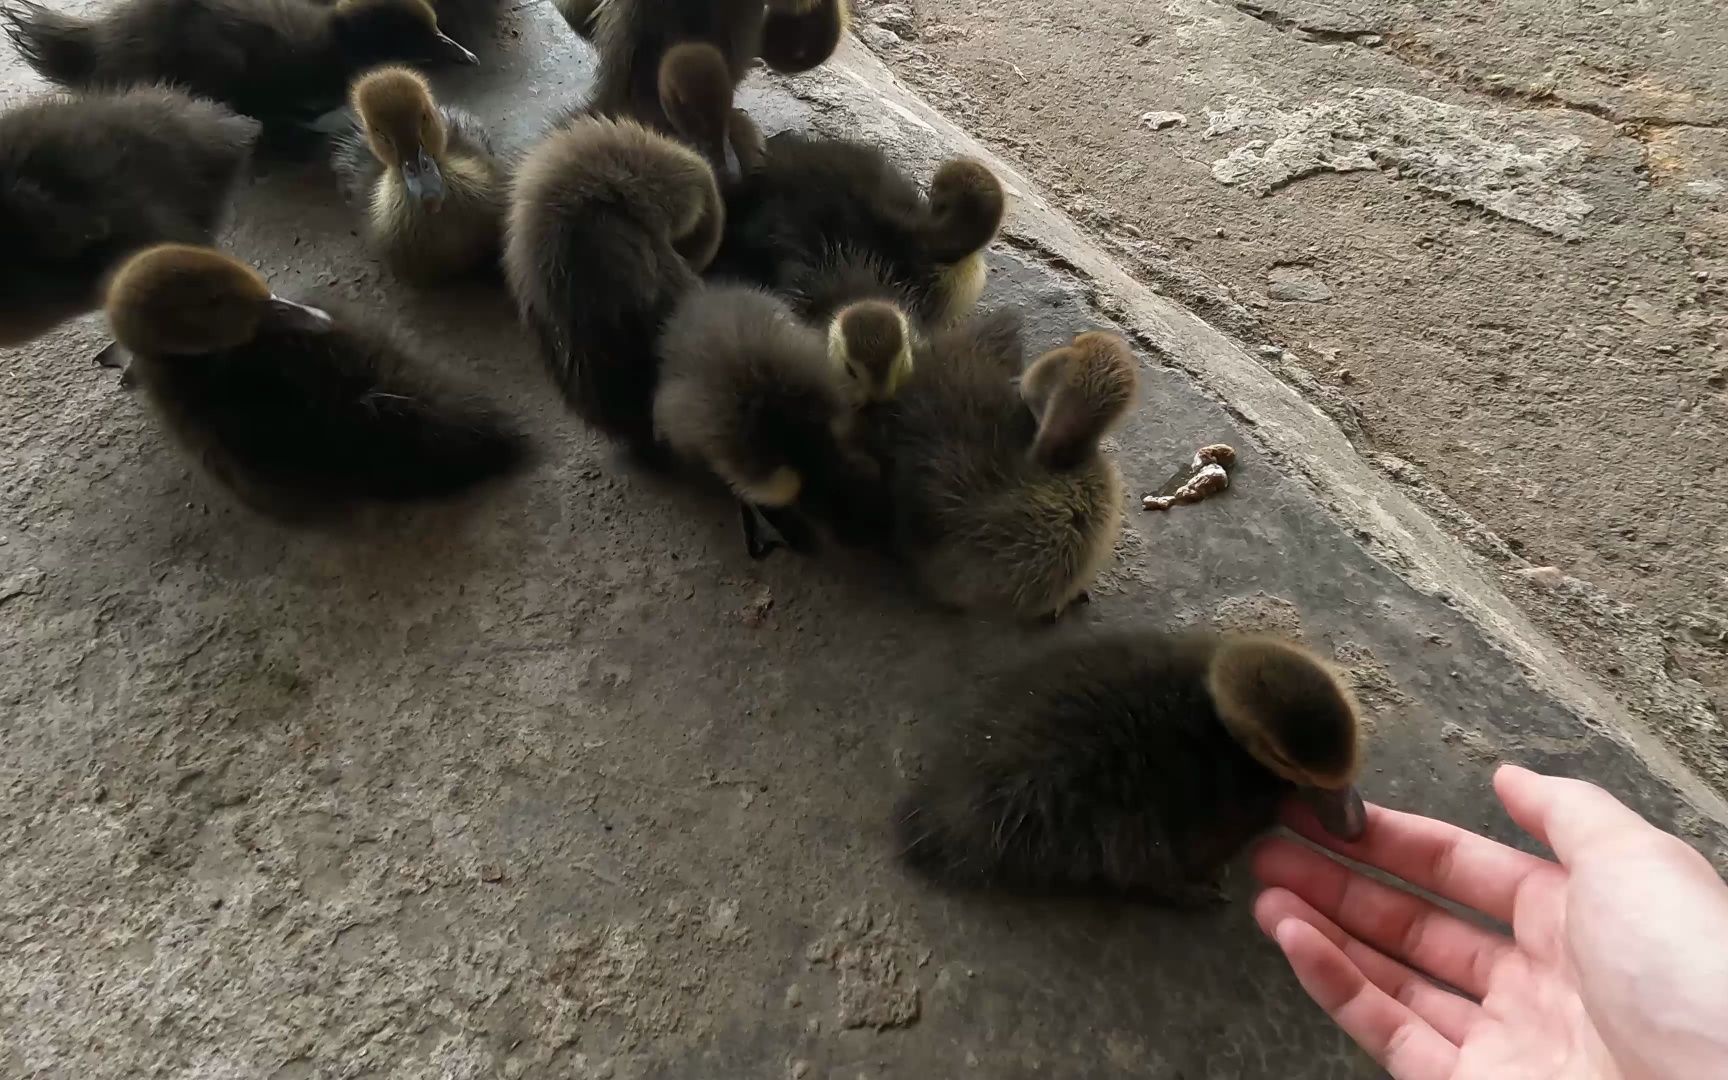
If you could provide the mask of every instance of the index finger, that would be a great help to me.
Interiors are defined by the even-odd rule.
[[[1511,923],[1518,890],[1533,877],[1564,874],[1556,864],[1435,819],[1367,804],[1367,826],[1361,840],[1346,843],[1326,832],[1305,808],[1294,808],[1285,814],[1285,823],[1306,839],[1350,859],[1381,869],[1415,886],[1478,911],[1503,923]]]

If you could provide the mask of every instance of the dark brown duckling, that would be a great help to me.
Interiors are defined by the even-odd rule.
[[[758,52],[764,11],[762,0],[605,0],[597,14],[594,42],[599,54],[599,68],[588,108],[595,114],[637,120],[659,131],[668,130],[661,106],[662,61],[677,44],[707,45],[716,52],[726,77],[727,93],[744,79]]]
[[[368,72],[351,88],[350,103],[358,119],[358,130],[338,141],[331,161],[346,198],[366,211],[368,240],[399,275],[419,283],[434,283],[497,268],[509,179],[507,171],[481,121],[462,110],[436,104],[424,76],[403,67],[385,67]]]
[[[928,197],[877,148],[860,142],[812,138],[787,132],[768,140],[764,159],[727,190],[728,229],[712,273],[839,305],[861,297],[835,288],[823,275],[840,251],[846,274],[866,284],[860,266],[877,276],[879,285],[902,298],[921,325],[937,329],[965,315],[983,291],[983,251],[1000,225],[1006,203],[1001,185],[983,164],[961,158],[946,163],[935,174]],[[868,295],[881,295],[881,288],[865,288]]]
[[[220,105],[163,87],[77,97],[51,96],[29,101],[0,113],[0,271],[0,345],[18,344],[102,303],[102,280],[126,254],[161,242],[207,243],[222,223],[234,187],[245,171],[260,125]]]
[[[676,304],[699,283],[698,273],[712,260],[723,224],[723,209],[712,170],[696,152],[631,121],[585,118],[568,121],[536,145],[519,167],[512,190],[505,254],[506,275],[525,322],[537,336],[547,366],[574,411],[605,434],[622,440],[651,459],[657,456],[652,413],[659,363],[653,342]]]
[[[1122,482],[1116,466],[1100,449],[1100,439],[1126,412],[1136,388],[1136,365],[1129,347],[1115,335],[1093,331],[1037,359],[1015,384],[1023,355],[1017,316],[998,312],[939,335],[895,398],[873,414],[872,444],[893,480],[897,540],[930,591],[942,603],[961,608],[1051,620],[1086,597],[1085,589],[1112,552],[1122,524]]]
[[[445,497],[518,470],[528,462],[528,442],[511,420],[466,391],[447,385],[389,336],[372,326],[274,296],[261,276],[235,259],[208,248],[164,244],[135,255],[115,275],[105,304],[112,334],[134,357],[131,372],[176,438],[216,477],[253,508],[287,520],[329,519],[364,503],[396,503]]]
[[[831,57],[850,25],[851,7],[849,0],[768,0],[760,50],[763,61],[772,69],[782,74],[794,74],[813,70]]]
[[[1364,806],[1354,786],[1361,757],[1357,709],[1351,695],[1325,665],[1298,646],[1272,638],[1127,632],[1055,648],[988,681],[978,701],[945,732],[927,770],[898,808],[896,826],[904,861],[917,872],[948,886],[1039,893],[1096,893],[1178,906],[1216,902],[1220,871],[1252,838],[1274,825],[1280,804],[1293,793],[1308,800],[1326,829],[1347,840],[1359,837],[1365,826]]]
[[[873,301],[842,310],[826,333],[800,320],[784,301],[750,285],[717,285],[691,292],[676,308],[659,337],[661,372],[654,405],[655,428],[661,440],[678,456],[707,468],[729,486],[741,502],[748,553],[759,559],[773,550],[771,531],[796,550],[810,550],[816,543],[800,512],[806,505],[824,506],[837,494],[854,489],[853,472],[875,470],[853,442],[858,409],[891,393],[911,362],[903,314]]]
[[[43,77],[67,87],[124,86],[167,82],[221,102],[272,127],[302,125],[341,105],[349,82],[358,73],[383,63],[476,63],[475,55],[440,31],[434,9],[424,0],[338,0],[333,5],[301,0],[124,0],[94,20],[56,12],[28,0],[6,0],[0,20],[22,57]]]
[[[674,135],[703,154],[718,176],[734,180],[742,171],[741,161],[754,163],[761,160],[760,136],[746,114],[733,107],[735,83],[719,50],[702,43],[680,43],[666,52],[659,66],[659,112],[643,122]]]
[[[554,0],[554,6],[573,31],[583,40],[593,42],[598,31],[600,13],[603,5],[602,0]]]

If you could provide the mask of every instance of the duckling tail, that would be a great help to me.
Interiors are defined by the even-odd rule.
[[[97,58],[95,26],[90,22],[52,10],[28,0],[12,0],[0,7],[0,27],[11,41],[21,58],[42,77],[61,85],[78,86],[92,82],[96,76]]]

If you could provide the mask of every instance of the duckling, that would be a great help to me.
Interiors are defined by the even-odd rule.
[[[288,520],[335,516],[364,502],[396,503],[447,496],[522,468],[528,460],[528,442],[512,421],[481,400],[434,377],[398,341],[374,327],[275,296],[258,272],[224,254],[202,246],[162,245],[135,255],[116,273],[105,302],[113,336],[134,356],[132,372],[174,435],[215,477],[256,510]]]
[[[740,159],[751,160],[751,145],[761,139],[745,112],[732,107],[735,82],[719,50],[708,44],[684,42],[670,48],[660,62],[658,80],[659,113],[645,122],[675,135],[702,153],[718,176],[734,179],[741,173]]]
[[[764,10],[762,0],[605,0],[592,18],[595,26],[593,39],[599,54],[599,67],[588,109],[598,115],[635,119],[656,130],[667,130],[666,118],[661,106],[662,60],[678,44],[704,44],[715,50],[725,75],[728,102],[733,88],[744,79],[759,49]]]
[[[592,42],[597,34],[603,0],[554,0],[554,6],[570,27],[582,40]]]
[[[1098,893],[1184,907],[1222,900],[1217,880],[1225,864],[1254,837],[1274,824],[1280,804],[1293,793],[1309,801],[1327,831],[1354,840],[1365,830],[1365,809],[1353,783],[1360,770],[1359,726],[1354,698],[1324,664],[1294,644],[1272,638],[1125,632],[1055,649],[988,681],[982,697],[944,736],[928,771],[897,807],[896,826],[903,859],[915,871],[948,886],[1034,892]]]
[[[223,103],[272,127],[281,124],[301,125],[340,105],[352,76],[381,63],[477,63],[475,55],[442,32],[428,0],[337,0],[333,5],[306,0],[127,0],[93,20],[50,10],[30,0],[8,0],[0,13],[0,23],[26,62],[46,79],[70,87],[126,86],[166,81]]]
[[[1006,204],[1001,185],[984,165],[964,158],[945,163],[933,177],[929,198],[877,148],[864,143],[783,133],[768,141],[764,159],[727,191],[729,227],[714,272],[780,291],[795,289],[802,295],[821,294],[840,304],[851,298],[822,283],[822,270],[838,250],[847,252],[848,268],[856,271],[858,258],[871,260],[871,270],[909,302],[910,311],[924,325],[937,329],[962,317],[981,295],[984,276],[982,253],[999,228]]]
[[[660,364],[653,344],[662,325],[714,256],[725,217],[713,171],[698,154],[632,121],[590,117],[566,122],[534,147],[515,174],[506,228],[505,275],[523,318],[538,339],[544,359],[571,407],[591,425],[626,443],[650,462],[658,457],[652,406]]]
[[[912,372],[917,337],[905,312],[893,303],[877,299],[867,299],[848,304],[834,316],[829,326],[828,351],[831,365],[842,374],[848,398],[854,410],[891,400]]]
[[[704,466],[725,482],[740,499],[747,549],[753,558],[765,557],[775,544],[763,539],[765,523],[795,550],[810,550],[816,543],[797,508],[811,500],[824,507],[836,488],[849,491],[854,470],[872,467],[851,445],[855,412],[870,400],[891,393],[911,359],[902,313],[871,301],[841,311],[826,334],[799,319],[784,301],[752,286],[716,285],[691,292],[675,309],[660,336],[661,375],[654,401],[655,430],[673,454]]]
[[[237,115],[220,105],[161,86],[79,97],[49,96],[19,105],[0,114],[0,276],[0,346],[17,344],[44,333],[63,320],[100,306],[102,278],[128,253],[164,241],[207,243],[221,224],[233,190],[245,170],[260,129],[257,122]]]
[[[433,282],[496,267],[508,182],[507,172],[481,122],[462,110],[436,105],[424,76],[403,67],[386,67],[370,71],[352,86],[350,100],[359,124],[358,130],[338,141],[332,163],[348,200],[367,207],[369,238],[399,274],[416,282]]]
[[[795,74],[813,70],[830,58],[850,25],[851,9],[849,0],[769,0],[762,30],[761,57],[770,68],[781,74]]]
[[[1134,356],[1120,338],[1104,332],[1087,332],[1036,360],[1015,385],[1022,354],[1017,316],[997,312],[940,335],[895,398],[878,410],[872,441],[893,481],[899,543],[934,596],[954,607],[1053,620],[1085,597],[1088,584],[1110,555],[1121,529],[1123,492],[1119,471],[1098,449],[1103,434],[1123,416],[1135,392]]]

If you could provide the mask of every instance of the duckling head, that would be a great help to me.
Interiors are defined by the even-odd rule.
[[[321,333],[333,325],[326,312],[278,298],[255,270],[222,253],[208,248],[170,244],[150,248],[129,259],[114,276],[106,294],[105,307],[112,334],[122,346],[137,355],[197,355],[243,346],[269,327]]]
[[[834,52],[849,26],[851,17],[850,0],[791,0],[791,2],[769,3],[767,16],[763,24],[760,55],[771,69],[782,74],[796,74],[811,70],[825,62]]]
[[[906,315],[894,304],[877,300],[866,300],[847,305],[834,316],[829,326],[828,349],[830,360],[842,378],[853,401],[858,404],[886,401],[892,398],[913,369],[913,335]]]
[[[727,151],[735,84],[724,57],[712,44],[684,41],[665,52],[658,70],[658,92],[662,109],[673,129],[685,140],[700,151],[716,169],[728,169]]]
[[[475,54],[442,32],[439,27],[435,10],[427,0],[339,0],[330,10],[330,18],[337,37],[349,58],[358,65],[392,61],[420,64],[475,64],[479,62]]]
[[[670,230],[670,241],[674,250],[684,258],[693,271],[700,273],[707,268],[718,252],[724,233],[725,209],[714,173],[703,159],[686,149],[679,148],[688,158],[678,163],[677,196],[680,202]]]
[[[442,204],[445,187],[439,163],[446,149],[447,131],[431,95],[430,86],[420,74],[404,67],[389,67],[372,70],[354,84],[349,98],[373,154],[385,167],[399,175],[404,189],[413,202],[435,212]]]
[[[1346,840],[1358,839],[1365,828],[1365,808],[1353,782],[1359,770],[1359,731],[1357,707],[1350,693],[1321,662],[1296,645],[1273,638],[1249,636],[1228,639],[1220,645],[1209,666],[1206,685],[1216,710],[1233,739],[1264,767],[1296,787],[1326,830]]]
[[[932,178],[929,194],[932,217],[927,243],[931,254],[938,262],[955,262],[985,248],[996,235],[1005,214],[1006,198],[1001,183],[987,167],[974,160],[961,158],[945,162]]]
[[[1021,396],[1038,418],[1038,430],[1031,449],[1031,458],[1048,467],[1059,470],[1071,469],[1091,457],[1103,436],[1124,415],[1136,391],[1136,367],[1132,351],[1120,337],[1106,332],[1094,331],[1077,335],[1069,345],[1047,353],[1035,360],[1022,374],[1019,385]]]

